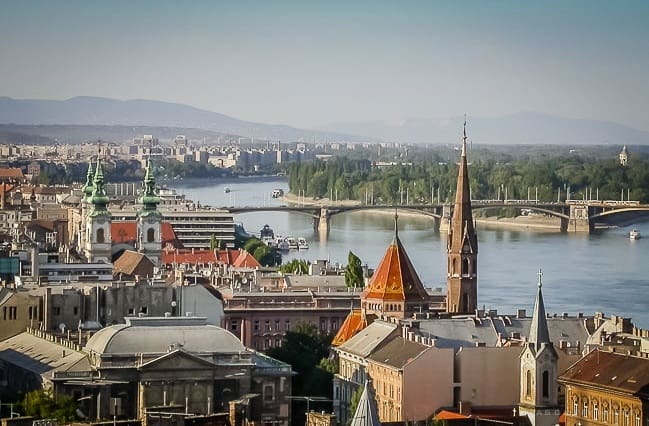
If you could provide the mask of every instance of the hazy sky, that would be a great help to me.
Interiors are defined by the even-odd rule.
[[[538,111],[562,116],[611,120],[649,131],[649,0],[630,1],[432,1],[240,1],[18,1],[0,0],[0,95],[22,98],[62,99],[80,95],[104,96],[122,99],[144,98],[184,103],[248,120],[313,127],[330,123],[372,120],[397,120],[410,117],[440,119],[463,114],[493,116],[523,111]]]

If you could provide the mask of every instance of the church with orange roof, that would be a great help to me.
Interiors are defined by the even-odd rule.
[[[430,297],[423,285],[398,235],[398,218],[395,212],[395,235],[374,273],[369,284],[361,294],[361,309],[351,309],[351,311],[331,343],[335,346],[339,346],[371,323],[374,318],[384,316],[402,319],[408,318],[417,313],[428,312],[430,305]]]

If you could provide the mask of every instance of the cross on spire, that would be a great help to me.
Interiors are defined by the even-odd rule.
[[[398,236],[398,215],[397,210],[395,207],[394,220],[394,224],[395,240]]]

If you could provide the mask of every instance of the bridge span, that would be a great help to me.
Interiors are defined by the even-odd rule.
[[[587,201],[568,200],[567,202],[540,202],[533,200],[472,200],[472,210],[480,210],[502,208],[513,208],[529,210],[546,214],[557,217],[561,219],[561,230],[565,232],[590,232],[599,224],[611,225],[622,224],[639,216],[649,217],[649,205],[631,201],[624,202],[591,200]],[[234,214],[243,213],[281,211],[303,214],[313,218],[314,230],[320,233],[329,233],[329,219],[336,215],[353,211],[372,210],[399,210],[417,213],[434,218],[436,226],[442,231],[447,230],[452,216],[453,204],[447,203],[438,203],[434,204],[398,204],[372,205],[360,204],[356,205],[322,204],[268,206],[222,207],[227,211]]]

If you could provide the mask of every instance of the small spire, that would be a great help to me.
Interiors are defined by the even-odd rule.
[[[534,310],[530,327],[529,338],[528,337],[529,342],[535,346],[537,350],[545,343],[551,343],[548,327],[542,292],[542,285],[541,278],[543,274],[541,270],[539,270],[538,275],[539,277],[537,295],[535,303]]]
[[[541,269],[540,268],[538,274],[537,272],[538,278],[538,284],[537,284],[539,289],[542,288],[542,278],[543,274]]]
[[[397,210],[395,207],[394,220],[394,234],[395,242],[397,238],[398,240],[398,215]]]
[[[466,158],[466,143],[467,139],[466,128],[467,121],[466,114],[464,115],[463,134],[463,135],[461,156]]]

